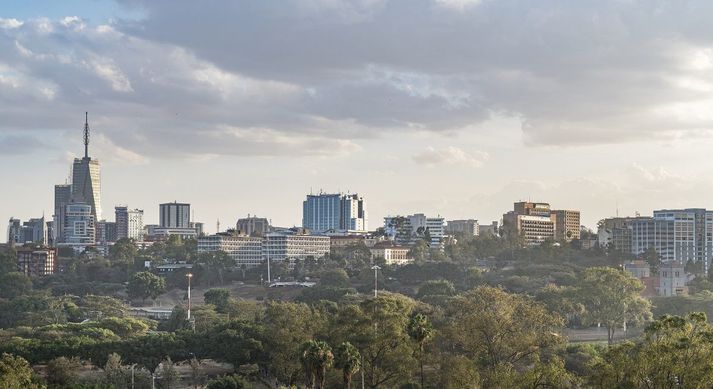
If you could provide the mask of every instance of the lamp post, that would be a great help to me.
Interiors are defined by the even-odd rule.
[[[377,265],[375,265],[370,268],[374,270],[375,277],[374,282],[374,297],[377,298],[378,298],[378,270],[382,269]]]
[[[131,388],[134,389],[135,387],[135,376],[134,372],[136,364],[132,364],[131,367]]]
[[[188,302],[187,316],[187,320],[190,321],[191,317],[191,281],[193,274],[189,272],[186,275],[188,279],[188,288],[187,292]]]

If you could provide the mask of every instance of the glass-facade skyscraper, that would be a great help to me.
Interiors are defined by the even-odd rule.
[[[364,199],[356,194],[329,194],[321,193],[317,195],[309,194],[303,204],[303,227],[317,232],[336,231],[366,231],[368,227]]]
[[[102,210],[101,205],[101,194],[100,171],[99,161],[88,157],[74,159],[72,174],[72,201],[86,203],[92,207],[92,213],[96,221],[101,219]]]

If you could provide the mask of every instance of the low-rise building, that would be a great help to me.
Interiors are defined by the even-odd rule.
[[[302,261],[309,259],[317,260],[329,254],[330,250],[330,236],[312,235],[305,233],[301,229],[289,230],[291,231],[273,232],[268,234],[264,237],[263,244],[263,257],[272,261],[280,261],[289,260],[291,263],[297,260]]]
[[[264,262],[263,255],[263,238],[241,234],[235,231],[229,231],[207,236],[199,237],[197,241],[197,249],[199,253],[204,252],[210,252],[223,251],[227,253],[229,257],[235,261],[236,266],[240,267],[244,265],[249,268],[257,266]]]
[[[410,249],[408,247],[400,246],[388,243],[380,243],[369,249],[370,251],[372,260],[383,260],[386,265],[405,265],[413,262],[413,258],[408,257]]]
[[[56,271],[56,267],[57,250],[54,248],[42,247],[38,248],[32,247],[24,247],[17,250],[17,265],[18,271],[30,277],[39,277],[54,274]]]
[[[669,296],[688,295],[688,288],[686,284],[688,280],[682,264],[672,261],[673,262],[664,263],[660,266],[659,273],[659,296]]]

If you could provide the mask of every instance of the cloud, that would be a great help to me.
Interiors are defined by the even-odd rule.
[[[32,136],[20,135],[8,135],[4,136],[0,135],[0,156],[8,156],[28,154],[46,148],[46,145],[38,139]]]
[[[485,161],[487,161],[489,157],[487,153],[481,151],[477,151],[473,153],[469,153],[457,147],[450,146],[442,149],[437,149],[430,147],[423,151],[411,157],[417,163],[429,166],[433,166],[441,164],[462,164],[476,168],[481,167]]]

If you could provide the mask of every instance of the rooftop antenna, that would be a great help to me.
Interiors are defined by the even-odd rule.
[[[88,123],[88,112],[85,112],[85,118],[84,135],[85,157],[86,158],[88,158],[88,149],[90,137],[90,129]]]
[[[220,231],[220,222],[218,218],[216,223],[217,227],[216,233],[219,233]]]

